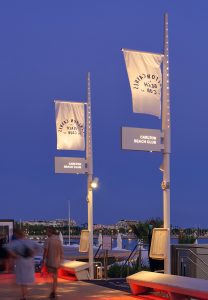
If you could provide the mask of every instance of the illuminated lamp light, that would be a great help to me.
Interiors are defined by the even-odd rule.
[[[159,168],[160,171],[163,172],[164,172],[164,168],[163,163],[162,163]]]
[[[90,183],[91,188],[95,189],[99,187],[98,186],[99,180],[96,176],[91,183],[91,185]]]

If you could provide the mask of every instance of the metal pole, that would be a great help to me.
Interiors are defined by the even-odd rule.
[[[89,267],[90,279],[94,279],[94,272],[93,251],[93,191],[91,185],[93,177],[93,163],[92,142],[92,130],[91,109],[91,96],[90,77],[90,73],[88,73],[87,78],[87,116],[86,137],[86,158],[88,166],[88,190],[87,194],[88,212],[88,219],[89,241]]]
[[[168,33],[168,15],[166,12],[164,20],[164,50],[163,73],[163,81],[162,114],[162,128],[164,135],[164,140],[163,163],[163,182],[162,186],[163,190],[163,210],[164,228],[168,228],[167,249],[167,256],[164,261],[164,270],[167,274],[171,273],[171,265],[170,242],[170,153],[171,145],[170,140],[171,142],[170,131],[170,103],[169,80],[169,56]]]
[[[68,239],[69,245],[70,247],[70,229],[71,231],[70,226],[70,201],[68,201],[68,215],[69,213],[68,218],[68,236],[69,234]]]

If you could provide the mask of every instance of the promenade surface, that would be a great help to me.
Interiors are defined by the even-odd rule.
[[[117,300],[136,300],[144,299],[146,298],[131,295],[131,293],[123,290],[113,289],[100,285],[92,283],[88,281],[68,281],[63,279],[59,279],[58,295],[57,300],[65,300],[69,299],[74,300],[110,300],[108,299]],[[15,283],[15,278],[13,274],[0,274],[0,300],[7,300],[20,299],[20,292],[19,288]],[[48,299],[49,291],[50,278],[37,276],[36,278],[36,282],[30,289],[30,294],[27,299],[29,300],[42,299]]]

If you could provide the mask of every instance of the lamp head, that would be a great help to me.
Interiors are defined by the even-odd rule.
[[[98,186],[99,180],[96,176],[92,181],[91,184],[91,188],[96,189]]]
[[[163,163],[162,163],[159,168],[160,171],[163,172],[164,172],[164,167]]]

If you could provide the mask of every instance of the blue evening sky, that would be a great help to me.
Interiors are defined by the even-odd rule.
[[[54,99],[78,101],[86,101],[86,72],[91,72],[94,161],[94,173],[100,180],[100,187],[94,194],[94,222],[107,224],[116,222],[121,219],[132,219],[143,220],[153,217],[162,217],[163,211],[161,184],[163,174],[158,170],[162,160],[162,154],[121,150],[121,126],[152,128],[161,128],[161,121],[153,116],[134,114],[132,110],[131,95],[121,47],[159,53],[163,53],[163,34],[164,12],[169,14],[170,75],[172,138],[171,171],[171,221],[172,225],[207,227],[208,198],[207,194],[208,180],[207,172],[208,166],[208,137],[207,133],[208,123],[208,58],[208,1],[204,0],[195,1],[191,0],[174,1],[156,0],[67,0],[63,1],[47,0],[23,0],[19,1],[1,0],[0,5],[0,136],[1,140],[0,155],[0,218],[13,218],[17,220],[68,218],[68,201],[71,201],[71,217],[81,223],[87,221],[87,208],[86,199],[87,179],[85,175],[67,175],[54,173],[54,156],[85,156],[82,152],[56,151]]]

